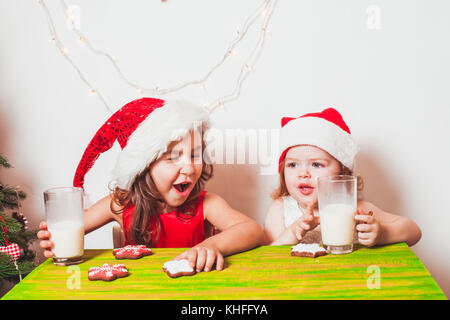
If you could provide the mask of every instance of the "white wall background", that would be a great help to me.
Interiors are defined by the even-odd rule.
[[[270,27],[270,34],[260,60],[243,86],[240,98],[214,114],[213,119],[216,128],[278,128],[281,116],[296,116],[332,105],[340,110],[361,147],[357,170],[365,179],[365,198],[387,211],[410,217],[418,223],[424,233],[421,241],[412,248],[448,296],[450,292],[449,269],[450,265],[449,214],[447,199],[450,193],[450,138],[450,19],[450,3],[446,1],[386,1],[305,1],[283,0],[278,3]],[[33,228],[44,218],[42,191],[50,187],[71,185],[75,169],[82,153],[93,135],[109,116],[100,99],[88,95],[88,89],[71,66],[48,40],[50,36],[44,12],[36,1],[0,0],[0,153],[6,156],[15,168],[0,171],[2,182],[21,187],[29,195],[22,206]],[[164,87],[199,78],[221,59],[236,30],[262,1],[175,0],[157,1],[67,0],[67,4],[80,6],[81,30],[96,47],[116,57],[124,73],[132,80],[149,87],[158,84]],[[277,182],[277,175],[260,175],[259,165],[234,165],[215,166],[215,176],[208,186],[209,190],[219,193],[233,206],[262,223],[270,200],[269,195]],[[79,45],[72,31],[67,28],[64,14],[59,2],[46,0],[56,28],[71,57],[86,77],[103,95],[113,111],[141,95],[121,81],[110,62]],[[255,43],[258,30],[253,30],[238,49],[238,54],[223,66],[206,85],[207,92],[193,87],[167,97],[185,97],[202,103],[232,91],[240,65]],[[107,181],[120,148],[116,147],[101,156],[86,178],[85,186],[93,202],[107,194]],[[111,224],[87,235],[86,248],[112,248]],[[373,4],[380,10],[379,29],[371,29],[366,24],[373,16],[366,11]],[[36,243],[39,261],[44,260]]]

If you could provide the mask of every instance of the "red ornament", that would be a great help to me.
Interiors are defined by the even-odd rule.
[[[12,243],[5,247],[0,247],[0,252],[6,253],[10,254],[13,260],[13,261],[17,261],[19,258],[21,254],[21,250],[19,246],[15,243]]]
[[[17,261],[20,256],[21,252],[21,250],[19,246],[15,243],[13,243],[9,244],[6,234],[8,229],[7,226],[6,222],[2,216],[0,216],[0,218],[4,224],[3,231],[4,234],[6,247],[3,247],[5,246],[0,247],[0,252],[2,252],[10,254],[14,262]]]

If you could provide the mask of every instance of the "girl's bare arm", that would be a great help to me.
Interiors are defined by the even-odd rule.
[[[209,242],[214,244],[224,256],[251,249],[255,247],[263,244],[264,237],[262,229],[258,223],[244,214],[234,209],[221,197],[213,193],[208,192],[205,196],[204,203],[204,209],[205,219],[222,232],[205,240],[204,242]]]

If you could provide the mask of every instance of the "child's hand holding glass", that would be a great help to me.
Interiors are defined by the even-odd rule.
[[[380,224],[373,214],[373,211],[369,211],[365,212],[360,208],[357,209],[357,215],[354,217],[357,223],[356,227],[358,239],[359,243],[369,247],[376,245],[381,237],[381,229]]]
[[[54,256],[54,254],[51,250],[53,246],[53,242],[50,239],[50,233],[48,230],[46,221],[42,221],[39,226],[40,231],[37,234],[37,236],[40,241],[40,247],[44,249],[44,255],[46,258],[50,258]]]

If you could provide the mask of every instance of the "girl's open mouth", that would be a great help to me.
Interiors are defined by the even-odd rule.
[[[301,194],[305,195],[309,195],[314,191],[314,187],[311,186],[307,184],[300,184],[298,187]]]
[[[175,184],[173,185],[176,191],[181,195],[186,195],[188,192],[189,187],[191,184],[190,182],[187,182],[183,183]]]

